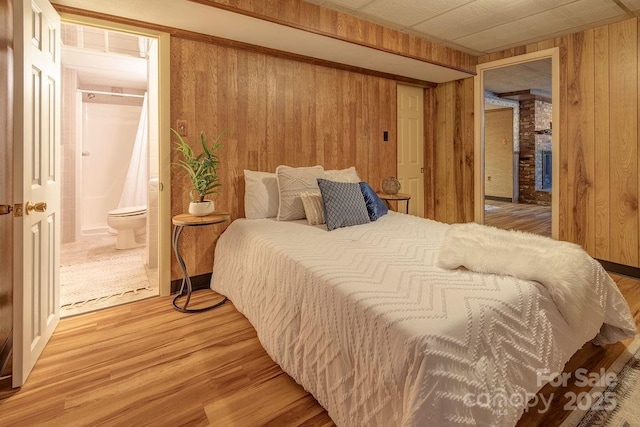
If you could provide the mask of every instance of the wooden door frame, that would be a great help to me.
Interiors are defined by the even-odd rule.
[[[485,168],[485,122],[484,118],[485,98],[484,73],[495,69],[543,59],[551,59],[552,63],[552,123],[560,124],[560,51],[558,47],[552,48],[499,60],[478,64],[476,69],[477,73],[474,79],[474,200],[474,222],[484,224],[484,204],[485,188],[484,184]],[[557,239],[559,235],[559,172],[560,168],[559,137],[559,132],[553,132],[552,137],[552,237]]]
[[[158,245],[158,268],[159,290],[161,296],[168,296],[171,292],[171,228],[165,224],[171,224],[171,192],[170,169],[171,144],[170,125],[170,34],[161,31],[80,15],[65,13],[60,13],[63,23],[70,23],[132,33],[158,40],[158,83],[159,87],[158,96],[159,109],[158,113],[159,161],[159,176],[160,186],[159,190]]]

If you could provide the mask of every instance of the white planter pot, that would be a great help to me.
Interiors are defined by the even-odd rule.
[[[191,215],[198,216],[205,216],[211,214],[215,209],[214,202],[211,200],[205,200],[202,202],[190,202],[188,211]]]

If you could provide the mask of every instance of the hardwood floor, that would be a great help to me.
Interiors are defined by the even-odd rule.
[[[332,426],[332,422],[323,408],[272,361],[261,346],[252,325],[229,303],[211,312],[186,315],[171,309],[171,297],[158,297],[62,320],[24,387],[19,390],[11,390],[8,380],[0,384],[0,425],[147,425],[294,426]],[[588,343],[568,362],[567,371],[572,372],[581,365],[593,372],[610,365],[626,348],[627,342],[597,348]],[[542,415],[531,409],[520,421],[520,426],[557,425],[569,414],[563,408],[562,394],[577,387],[570,385],[564,389],[544,388],[543,393],[556,396],[549,411]],[[636,322],[640,324],[640,281],[615,276],[618,285],[631,305]],[[203,304],[211,302],[215,296],[213,292],[202,291],[195,293],[193,301]]]
[[[0,385],[0,425],[164,425],[217,425],[224,426],[293,425],[324,426],[333,424],[323,408],[272,361],[260,345],[254,330],[246,319],[229,303],[214,311],[188,315],[175,311],[171,305],[171,297],[157,297],[62,320],[24,387],[17,391],[11,390],[8,381]],[[192,301],[206,304],[213,299],[213,292],[200,291],[195,294]]]
[[[551,207],[547,206],[496,201],[486,199],[485,203],[485,224],[497,227],[503,229],[512,229],[534,233],[550,237],[551,235]],[[488,210],[486,206],[491,206]]]
[[[554,387],[547,385],[541,391],[546,400],[552,397],[550,409],[545,413],[540,414],[537,410],[542,410],[540,406],[531,409],[521,417],[518,426],[557,426],[571,413],[563,408],[570,401],[566,393],[571,392],[575,393],[584,392],[589,392],[590,387],[579,387],[575,384],[577,377],[573,374],[566,387]],[[589,373],[600,373],[601,368],[607,369],[626,349],[633,339],[629,339],[622,342],[601,347],[597,347],[588,342],[579,351],[575,353],[566,365],[564,372],[573,373],[579,368],[586,368]],[[619,276],[611,274],[631,308],[631,312],[635,320],[636,327],[640,326],[640,280]]]

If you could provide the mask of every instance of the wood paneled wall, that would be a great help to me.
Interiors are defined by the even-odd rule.
[[[12,4],[11,0],[0,0],[0,204],[13,203],[13,152],[12,97],[13,88],[11,84],[12,80],[13,40],[13,19]],[[12,332],[13,268],[13,214],[0,216],[0,240],[2,244],[0,248],[0,376],[7,374],[2,370],[6,357],[10,354],[8,350]]]
[[[244,186],[243,169],[273,172],[278,165],[307,166],[319,164],[328,169],[355,166],[361,178],[379,190],[382,179],[396,173],[396,81],[385,79],[213,44],[173,37],[171,41],[171,123],[174,128],[177,120],[187,120],[188,140],[195,147],[201,130],[211,140],[222,130],[227,129],[220,154],[222,165],[219,170],[222,186],[221,192],[214,197],[218,209],[229,211],[234,219],[244,216],[243,196]],[[216,238],[226,225],[184,230],[181,250],[192,276],[211,271]],[[189,180],[184,170],[172,167],[172,214],[184,213],[189,203]],[[181,277],[174,260],[172,279]],[[383,142],[383,131],[389,131],[389,142]],[[173,151],[172,160],[178,159]]]
[[[253,0],[190,0],[200,3],[223,8],[318,33],[374,48],[465,71],[475,73],[475,67],[478,57],[389,28],[321,6],[300,0],[257,1]]]
[[[228,160],[220,172],[224,185],[218,208],[230,210],[234,218],[243,215],[242,203],[235,200],[243,195],[242,169],[272,170],[281,162],[294,165],[323,164],[328,168],[356,165],[362,178],[379,187],[382,178],[396,173],[396,82],[369,70],[339,69],[321,61],[174,28],[132,20],[127,18],[56,4],[57,11],[163,31],[171,34],[171,123],[176,128],[176,120],[186,120],[190,138],[195,141],[201,129],[211,139],[222,129],[230,130],[225,139]],[[300,0],[265,1],[237,0],[192,0],[202,3],[409,57],[474,73],[477,57],[348,15]],[[473,156],[467,143],[472,141],[473,88],[471,78],[463,84],[443,85],[437,89],[427,89],[428,115],[433,119],[437,117],[436,102],[438,98],[443,127],[439,131],[425,119],[425,138],[430,149],[443,148],[449,157],[461,150],[465,157],[455,169],[465,175],[448,175],[449,181],[444,185],[435,181],[437,172],[444,176],[450,168],[436,166],[436,159],[425,151],[427,191],[434,193],[425,202],[428,216],[450,222],[473,219],[473,177],[467,175]],[[185,231],[182,240],[182,253],[192,275],[210,272],[215,240],[225,226],[212,226],[211,230]],[[172,182],[172,214],[183,212],[188,204],[187,179],[183,172],[173,170]],[[177,263],[173,261],[171,279],[180,279]],[[389,131],[389,141],[383,144],[381,136],[384,130]],[[445,141],[455,134],[457,143],[453,146]],[[462,103],[466,111],[460,114],[454,108]],[[445,98],[451,93],[456,97],[452,103]],[[465,102],[466,92],[471,94],[471,101]],[[463,196],[471,198],[456,203]],[[454,191],[454,197],[448,194],[447,189]]]
[[[559,137],[559,150],[560,164],[559,191],[560,239],[580,244],[596,258],[636,267],[640,266],[638,195],[640,175],[639,163],[638,103],[640,99],[638,88],[639,80],[638,21],[636,18],[594,29],[480,57],[480,63],[557,46],[560,50],[560,122],[552,127]]]
[[[448,223],[468,222],[474,220],[474,184],[473,169],[474,147],[474,114],[473,78],[440,84],[435,88],[425,88],[425,217]]]

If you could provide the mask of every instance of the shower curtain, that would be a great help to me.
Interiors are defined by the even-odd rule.
[[[148,141],[147,106],[147,93],[145,92],[135,141],[124,186],[118,207],[119,208],[147,205],[148,183],[147,161]]]

